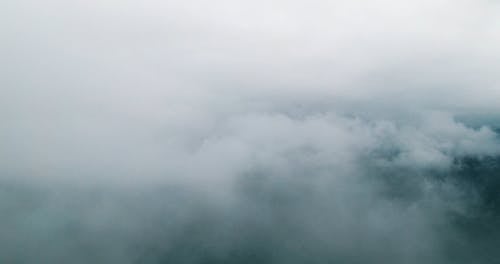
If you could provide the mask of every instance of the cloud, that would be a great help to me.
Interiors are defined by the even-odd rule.
[[[487,1],[269,1],[113,1],[24,1],[7,3],[0,13],[5,19],[0,28],[6,40],[0,49],[3,58],[0,97],[0,197],[0,258],[3,262],[132,263],[340,263],[363,262],[405,263],[488,263],[488,258],[497,256],[494,243],[500,235],[495,226],[498,209],[497,185],[500,146],[497,132],[499,81],[496,73],[499,67],[498,4]]]

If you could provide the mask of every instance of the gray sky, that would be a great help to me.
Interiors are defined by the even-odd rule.
[[[485,193],[460,175],[469,175],[467,158],[478,159],[477,178],[493,175],[483,182],[496,182],[500,144],[493,128],[500,126],[500,5],[493,1],[443,0],[319,1],[208,1],[20,0],[0,3],[0,68],[0,186],[0,216],[0,251],[0,262],[19,263],[161,263],[306,263],[368,263],[456,263],[465,248],[471,250],[470,259],[486,264],[491,252],[480,255],[466,245],[484,242],[455,222],[482,219]],[[484,226],[496,226],[493,220],[481,220]]]

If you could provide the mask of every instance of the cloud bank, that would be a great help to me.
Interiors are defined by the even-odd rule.
[[[135,1],[20,1],[2,4],[0,30],[5,39],[1,45],[0,116],[0,263],[445,263],[495,263],[500,257],[496,249],[500,244],[500,195],[499,89],[500,27],[499,5],[490,1],[320,1]]]

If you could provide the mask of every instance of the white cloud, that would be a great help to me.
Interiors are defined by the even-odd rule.
[[[359,251],[359,261],[412,263],[421,257],[431,263],[446,263],[443,248],[459,232],[450,226],[450,214],[466,215],[474,199],[464,199],[467,188],[433,178],[455,172],[457,159],[468,157],[486,158],[500,154],[498,136],[486,125],[498,125],[478,120],[497,120],[500,102],[500,63],[499,6],[490,1],[388,1],[205,1],[197,0],[175,1],[37,1],[23,0],[2,4],[0,29],[5,40],[0,48],[2,76],[0,80],[0,181],[23,183],[28,192],[5,192],[4,208],[15,208],[11,218],[0,221],[0,234],[8,234],[3,224],[14,231],[1,244],[13,239],[15,245],[27,245],[30,253],[47,236],[57,234],[68,255],[56,258],[57,248],[47,248],[44,260],[85,259],[73,240],[65,237],[64,225],[82,217],[76,232],[81,240],[106,249],[100,263],[127,263],[134,236],[147,246],[165,243],[159,250],[172,253],[182,241],[174,230],[185,228],[201,218],[214,230],[204,231],[186,244],[223,237],[209,252],[224,255],[230,247],[246,245],[238,235],[260,235],[279,251],[278,261],[292,263],[303,245],[310,256],[327,256],[330,251],[341,261],[356,259],[352,254]],[[49,195],[31,210],[15,204],[15,199],[33,196],[46,187]],[[109,240],[96,241],[82,235],[82,231],[99,233],[103,230],[124,239],[116,244]],[[456,116],[474,117],[476,129],[459,122]],[[156,228],[164,228],[164,237],[147,240],[144,234],[156,234]],[[37,225],[18,220],[27,214]],[[115,226],[115,218],[124,218],[123,225]],[[18,252],[10,255],[14,260],[24,255]],[[386,242],[390,249],[380,247],[379,240]],[[144,226],[142,215],[152,226]],[[180,214],[169,222],[169,216]],[[103,197],[94,198],[94,191]]]

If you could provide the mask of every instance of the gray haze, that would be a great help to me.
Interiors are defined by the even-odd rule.
[[[499,263],[500,255],[500,157],[500,3],[483,0],[281,1],[212,1],[21,0],[0,2],[0,70],[0,263],[288,263]]]

